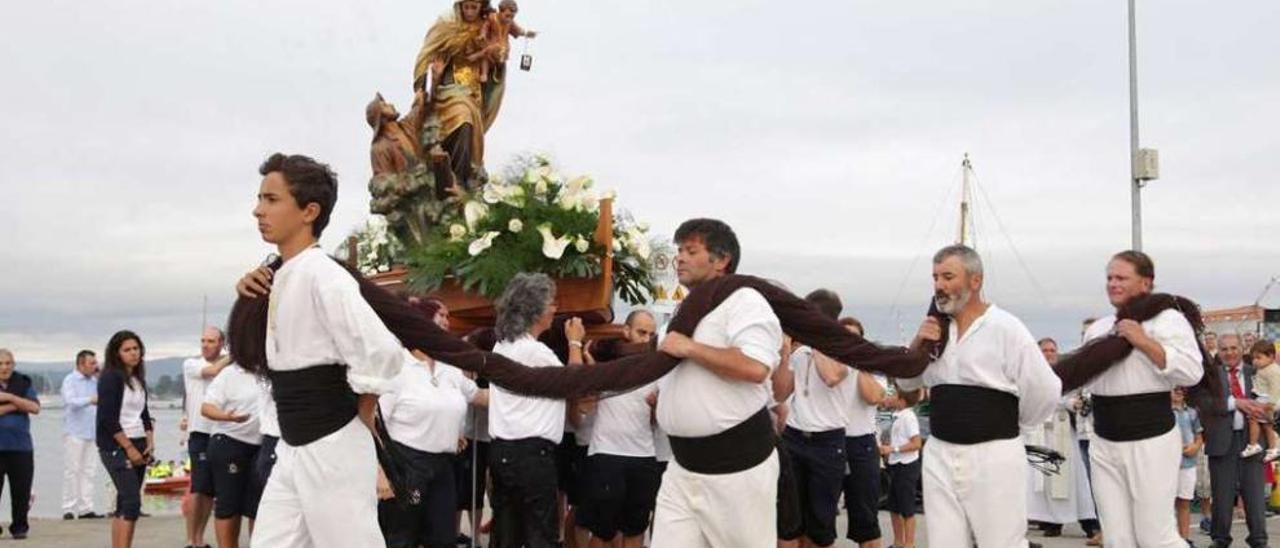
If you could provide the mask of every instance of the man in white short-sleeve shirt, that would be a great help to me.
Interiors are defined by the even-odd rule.
[[[191,491],[193,504],[191,512],[186,513],[187,543],[192,546],[204,546],[203,536],[212,510],[215,491],[213,477],[208,461],[208,446],[211,434],[211,423],[200,413],[207,386],[225,368],[230,364],[230,359],[222,354],[225,336],[218,327],[208,326],[203,331],[201,337],[201,356],[188,359],[183,362],[184,400],[184,415],[180,424],[186,430],[189,456],[191,463]]]
[[[781,326],[766,299],[756,290],[745,287],[734,292],[701,320],[691,337],[672,332],[665,335],[660,350],[683,361],[664,379],[656,411],[658,424],[669,436],[675,458],[665,471],[656,504],[653,543],[655,547],[729,546],[771,548],[776,545],[776,502],[779,466],[767,409],[772,397],[766,384],[779,361],[783,341]],[[674,237],[679,249],[675,265],[680,283],[690,288],[735,271],[741,257],[737,239],[729,225],[714,219],[694,219],[681,224]],[[718,435],[745,432],[735,455],[711,454]],[[724,464],[712,473],[707,464]]]
[[[851,380],[853,370],[807,346],[799,346],[788,359],[792,375],[784,375],[779,389],[789,408],[781,440],[789,454],[798,490],[799,509],[801,518],[798,530],[779,532],[786,536],[800,534],[802,545],[829,546],[835,542],[838,503],[847,465],[845,453],[845,432],[851,409],[848,403],[857,386]],[[844,306],[838,295],[827,289],[818,289],[808,294],[804,299],[830,319],[837,320]]]

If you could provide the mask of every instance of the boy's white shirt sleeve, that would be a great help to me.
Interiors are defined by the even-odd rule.
[[[349,277],[323,279],[316,283],[314,296],[317,313],[322,316],[321,320],[333,341],[341,357],[348,367],[348,382],[357,394],[381,394],[391,390],[394,386],[393,380],[403,367],[405,351],[399,340],[388,330],[376,313],[360,294],[358,283]]]

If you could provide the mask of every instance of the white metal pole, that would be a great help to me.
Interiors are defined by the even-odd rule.
[[[1137,162],[1139,147],[1139,127],[1137,73],[1137,57],[1135,0],[1128,0],[1128,29],[1130,92],[1130,156],[1132,219],[1132,246],[1134,250],[1142,250],[1141,191],[1142,182],[1138,179]]]

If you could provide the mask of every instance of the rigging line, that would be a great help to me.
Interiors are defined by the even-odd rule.
[[[917,251],[911,262],[907,271],[903,276],[891,302],[890,311],[891,321],[898,317],[898,302],[918,262],[925,252],[925,247],[943,215],[941,213],[944,207],[950,200],[955,190],[954,178],[948,186],[948,190],[935,208],[932,216],[932,222],[919,243],[914,247]],[[898,336],[903,337],[901,331]]]
[[[978,188],[986,204],[997,224],[998,229],[1002,232],[1016,259],[1036,291],[1044,305],[1050,305],[1047,294],[1042,286],[1032,272],[1014,242],[1010,233],[995,209],[994,204],[987,194],[984,187],[975,174],[974,179],[974,186]]]

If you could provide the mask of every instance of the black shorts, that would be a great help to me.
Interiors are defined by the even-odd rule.
[[[921,477],[922,466],[921,461],[918,457],[914,462],[903,464],[892,464],[888,466],[890,478],[890,486],[887,504],[887,511],[906,517],[914,516],[918,511],[916,494]]]
[[[625,537],[642,536],[648,527],[650,516],[654,509],[661,478],[656,459],[652,457],[633,457],[603,454],[589,456],[586,467],[588,482],[585,491],[587,502],[578,511],[591,507],[589,523],[585,525],[595,537],[608,541],[620,533]]]
[[[213,435],[209,443],[208,460],[217,494],[214,501],[214,516],[218,519],[229,519],[243,516],[251,519],[255,518],[260,495],[254,487],[253,468],[260,446],[246,443],[222,434]]]
[[[494,440],[490,446],[490,471],[493,482],[491,504],[493,511],[493,527],[490,546],[506,547],[527,545],[537,547],[556,546],[561,523],[556,510],[556,478],[555,443],[538,437],[517,440]]]
[[[787,426],[783,435],[783,443],[790,454],[800,507],[803,534],[817,546],[830,546],[835,542],[837,534],[836,525],[839,498],[847,464],[845,454],[844,428],[823,432],[804,432]]]
[[[571,432],[565,432],[561,441],[556,447],[557,486],[559,491],[565,494],[569,506],[577,506],[582,503],[583,479],[588,447],[577,444],[576,435]]]
[[[393,441],[414,472],[408,478],[409,504],[403,505],[391,500],[378,501],[378,519],[388,547],[396,548],[455,546],[457,534],[457,494],[455,490],[454,463],[457,455],[450,453],[430,453],[417,450]]]
[[[803,535],[803,521],[800,504],[798,488],[791,456],[785,444],[778,444],[776,449],[779,465],[779,471],[777,493],[776,527],[779,540],[796,540]]]
[[[188,447],[191,464],[191,475],[190,490],[193,493],[201,494],[213,497],[216,491],[212,473],[208,460],[208,448],[210,441],[210,435],[202,432],[190,432],[188,439]]]
[[[867,434],[862,436],[845,438],[848,473],[843,480],[843,488],[848,518],[848,528],[846,537],[856,543],[862,543],[881,538],[881,531],[879,527],[878,511],[880,499],[881,459],[875,434]]]
[[[262,439],[262,443],[253,464],[252,474],[253,478],[253,485],[256,495],[260,497],[268,481],[277,459],[276,452],[276,447],[279,441],[278,437],[268,435],[264,435]]]
[[[468,439],[468,446],[454,458],[454,475],[456,482],[455,490],[458,495],[458,510],[471,510],[473,495],[475,500],[475,507],[481,510],[484,506],[484,495],[487,489],[487,485],[489,465],[489,442]],[[472,486],[473,457],[474,461],[474,494]]]

